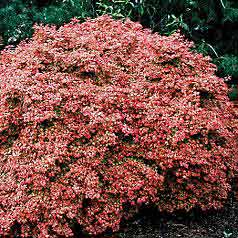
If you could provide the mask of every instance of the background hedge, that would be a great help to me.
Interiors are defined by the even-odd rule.
[[[88,17],[94,18],[100,15],[107,14],[111,15],[115,18],[123,18],[128,17],[134,21],[139,21],[143,26],[152,28],[155,31],[168,35],[179,29],[191,40],[195,42],[198,50],[205,55],[210,55],[215,63],[218,67],[218,76],[224,77],[230,75],[232,79],[228,82],[233,90],[229,97],[233,100],[237,98],[237,94],[236,85],[238,81],[238,2],[235,0],[149,0],[42,0],[3,0],[0,4],[0,32],[2,35],[2,48],[8,44],[15,45],[25,38],[31,38],[33,31],[32,27],[34,23],[53,24],[59,26],[70,21],[73,16],[83,20]]]

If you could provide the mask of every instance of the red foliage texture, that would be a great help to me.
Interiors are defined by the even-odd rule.
[[[122,218],[127,218],[134,214],[142,204],[155,204],[161,211],[188,210],[198,206],[203,210],[222,207],[231,188],[230,183],[237,170],[237,127],[230,123],[234,117],[233,108],[227,97],[227,87],[223,80],[214,75],[216,69],[209,59],[191,50],[192,44],[177,33],[168,37],[153,33],[148,29],[143,29],[141,25],[130,21],[116,21],[108,16],[104,16],[89,20],[81,24],[75,19],[58,29],[53,26],[35,26],[35,32],[32,39],[21,43],[15,50],[9,48],[2,51],[0,66],[0,235],[10,234],[10,229],[16,222],[21,225],[22,236],[46,237],[73,236],[72,225],[78,222],[87,233],[98,234],[108,229],[118,230]]]

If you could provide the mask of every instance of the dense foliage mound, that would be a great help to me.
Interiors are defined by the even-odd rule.
[[[188,42],[178,33],[168,37],[152,34],[150,30],[142,28],[140,24],[129,21],[115,21],[108,16],[101,17],[81,24],[74,18],[70,23],[59,28],[46,26],[35,26],[35,32],[32,39],[27,42],[23,42],[14,50],[6,49],[2,52],[0,67],[0,235],[10,234],[12,226],[17,225],[21,228],[22,236],[55,237],[61,236],[72,237],[74,224],[80,224],[84,230],[92,234],[97,234],[110,229],[117,230],[122,219],[132,216],[142,204],[154,204],[161,210],[170,212],[180,209],[190,210],[196,206],[204,210],[221,207],[227,197],[230,187],[230,182],[237,170],[237,128],[230,123],[234,117],[233,108],[227,97],[227,87],[222,79],[214,75],[215,67],[208,58],[191,51],[192,44]]]

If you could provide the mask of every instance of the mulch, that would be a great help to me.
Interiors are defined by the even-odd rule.
[[[232,192],[229,197],[223,209],[216,211],[203,212],[198,210],[194,210],[188,213],[179,212],[172,214],[166,214],[160,213],[154,208],[145,208],[132,220],[127,223],[120,232],[110,237],[117,238],[186,238],[238,238],[238,200],[235,195],[235,192]]]

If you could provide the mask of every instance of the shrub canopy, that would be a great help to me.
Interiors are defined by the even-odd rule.
[[[227,87],[224,80],[215,76],[216,67],[210,63],[210,59],[190,50],[192,44],[184,39],[179,32],[167,37],[154,33],[138,24],[130,21],[116,21],[106,15],[81,24],[75,19],[60,28],[45,26],[35,26],[35,32],[32,39],[27,42],[23,42],[13,51],[10,47],[2,52],[0,64],[0,234],[4,235],[9,234],[13,225],[17,223],[21,228],[22,236],[55,237],[61,235],[65,237],[73,236],[73,227],[77,222],[86,231],[92,234],[98,234],[109,229],[118,230],[122,218],[127,218],[134,214],[142,204],[155,204],[161,211],[189,210],[197,206],[204,210],[221,207],[227,197],[230,187],[230,182],[237,169],[237,127],[231,123],[234,118],[233,108],[227,97]]]

